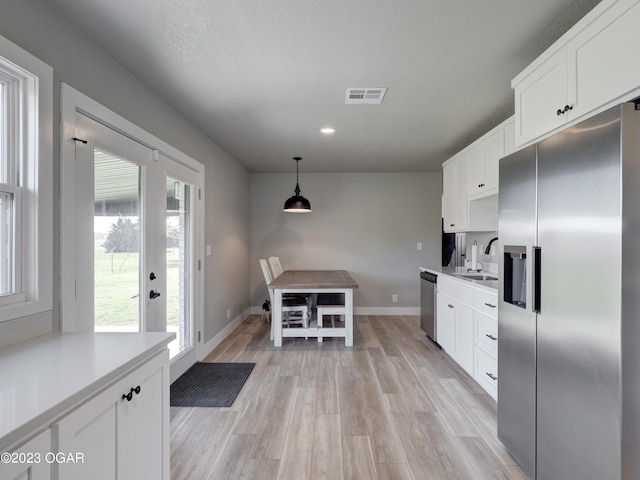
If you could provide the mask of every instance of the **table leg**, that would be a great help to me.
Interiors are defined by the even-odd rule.
[[[347,289],[345,292],[345,346],[353,347],[353,289]]]
[[[272,311],[272,327],[274,330],[274,347],[282,347],[282,324],[283,326],[282,317],[282,289],[274,289],[274,303]]]

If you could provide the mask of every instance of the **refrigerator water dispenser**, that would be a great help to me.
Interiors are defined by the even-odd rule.
[[[503,275],[504,289],[504,301],[522,308],[526,308],[526,247],[522,246],[504,246],[504,271]]]

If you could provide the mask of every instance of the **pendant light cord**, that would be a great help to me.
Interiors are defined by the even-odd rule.
[[[301,159],[301,157],[294,157],[294,160],[296,160],[296,187],[294,191],[296,196],[300,196],[299,179],[299,171],[298,173],[299,167],[299,162]]]

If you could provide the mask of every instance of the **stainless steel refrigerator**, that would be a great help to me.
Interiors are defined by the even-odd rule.
[[[499,178],[499,238],[500,262],[498,382],[498,436],[530,479],[549,480],[640,479],[640,114],[632,103],[620,105],[500,160]]]

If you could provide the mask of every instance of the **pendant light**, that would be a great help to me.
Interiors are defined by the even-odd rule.
[[[310,203],[307,199],[300,195],[300,190],[298,182],[298,162],[303,158],[299,157],[292,157],[296,162],[296,180],[295,195],[286,200],[284,206],[283,211],[289,213],[311,213],[312,211]]]

